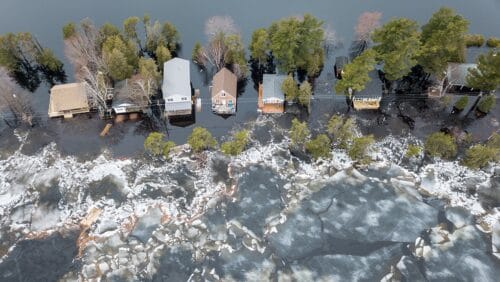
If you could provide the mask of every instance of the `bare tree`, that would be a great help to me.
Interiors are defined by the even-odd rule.
[[[0,111],[4,114],[10,114],[13,120],[17,121],[21,121],[30,125],[32,125],[33,115],[33,110],[31,106],[29,94],[24,91],[18,87],[16,83],[12,79],[9,75],[8,71],[4,68],[0,66]],[[4,117],[5,121],[7,119]]]
[[[239,34],[239,30],[234,21],[230,16],[215,16],[208,19],[205,24],[205,33],[209,40],[210,40],[220,33],[227,35],[235,34]]]
[[[146,107],[151,104],[151,99],[157,92],[159,87],[159,83],[155,79],[151,78],[145,78],[138,74],[134,76],[126,81],[126,85],[117,93],[117,97],[122,100],[129,102],[137,106],[142,107]]]
[[[214,67],[217,71],[221,69],[225,66],[225,57],[228,49],[224,41],[224,34],[220,34],[212,38],[208,45],[200,49],[198,55],[200,62],[207,62]]]
[[[365,12],[360,15],[357,22],[355,29],[355,33],[358,40],[369,41],[372,33],[376,28],[380,27],[380,21],[382,16],[382,12],[373,11],[375,12]]]
[[[333,27],[331,25],[327,25],[323,28],[324,36],[323,47],[328,54],[331,49],[339,48],[342,44],[342,43]]]

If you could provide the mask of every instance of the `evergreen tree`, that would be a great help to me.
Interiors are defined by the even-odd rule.
[[[191,147],[194,152],[198,153],[208,149],[212,149],[216,147],[217,143],[217,141],[213,138],[211,134],[207,129],[200,127],[195,127],[192,132],[190,136],[188,138],[188,143]]]
[[[305,144],[306,151],[315,159],[323,158],[327,158],[330,156],[331,148],[331,141],[326,134],[320,134],[315,138],[309,141]]]
[[[468,86],[485,91],[492,91],[500,87],[500,55],[493,51],[489,51],[486,55],[484,54],[479,55],[477,65],[477,69],[469,69],[469,73],[467,77],[467,82]]]
[[[290,137],[292,145],[298,147],[302,147],[306,142],[309,137],[310,133],[306,122],[301,122],[297,119],[295,117],[292,121],[292,125],[290,131]]]
[[[337,81],[335,88],[337,94],[347,94],[350,87],[353,91],[362,91],[370,80],[369,73],[374,69],[375,63],[375,57],[376,53],[373,49],[368,49],[344,67],[344,72],[342,76],[342,80]]]

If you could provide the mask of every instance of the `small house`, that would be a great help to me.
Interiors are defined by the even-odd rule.
[[[448,63],[446,74],[446,80],[445,84],[447,88],[451,90],[460,91],[464,89],[467,91],[473,90],[467,86],[467,76],[469,72],[469,69],[476,69],[478,64],[468,63]]]
[[[263,113],[284,113],[284,108],[285,96],[281,88],[283,82],[287,77],[286,75],[264,74],[263,77],[263,82],[259,85],[258,104],[259,111]]]
[[[174,58],[164,63],[164,72],[162,88],[163,98],[165,102],[165,116],[183,116],[192,114],[192,93],[190,77],[190,62],[187,60],[179,58]]]
[[[371,79],[366,85],[364,90],[360,91],[355,91],[352,96],[352,100],[354,109],[359,110],[367,110],[379,109],[383,91],[383,82],[379,79],[377,69],[368,73]]]
[[[211,91],[212,105],[212,111],[218,114],[226,114],[228,115],[235,114],[236,110],[237,92],[237,79],[236,75],[226,68],[224,68],[215,75],[213,79],[213,83]]]
[[[50,98],[48,112],[49,117],[58,117],[62,116],[65,118],[72,118],[76,114],[86,113],[90,112],[90,110],[85,84],[83,83],[72,83],[68,84],[57,85],[53,86],[50,91]]]
[[[335,62],[334,68],[335,76],[338,79],[342,79],[343,71],[344,67],[348,64],[348,58],[345,56],[338,56],[340,57],[336,57]]]
[[[112,108],[115,115],[123,115],[138,114],[143,113],[148,109],[149,105],[149,99],[140,95],[134,94],[144,90],[135,88],[133,82],[131,86],[129,79],[116,83],[115,88],[116,92],[112,101]],[[139,99],[141,97],[144,99]]]

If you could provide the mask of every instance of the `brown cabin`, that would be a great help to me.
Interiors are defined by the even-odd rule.
[[[48,113],[49,117],[57,117],[62,116],[65,118],[72,118],[74,114],[88,113],[90,110],[85,85],[84,83],[71,83],[69,84],[56,85],[50,89],[50,99]]]
[[[213,78],[213,83],[211,91],[212,103],[212,111],[218,114],[231,115],[236,113],[237,91],[237,79],[236,75],[226,68],[222,68]]]

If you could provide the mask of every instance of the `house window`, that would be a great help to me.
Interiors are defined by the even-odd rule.
[[[185,101],[186,100],[188,99],[185,97],[180,98]]]
[[[222,91],[221,96],[224,97],[226,96],[224,91],[223,93]]]
[[[169,98],[168,100],[167,98],[167,101],[172,102],[173,100],[173,98]]]

